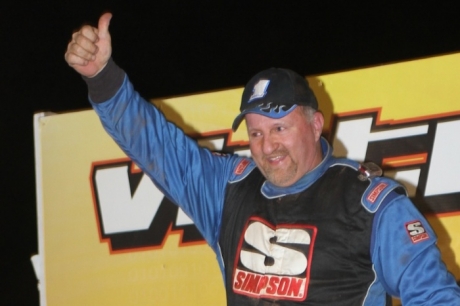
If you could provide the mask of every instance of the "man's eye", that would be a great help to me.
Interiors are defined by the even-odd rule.
[[[280,132],[281,131],[285,130],[285,128],[281,126],[277,126],[279,127],[276,127],[276,131]]]

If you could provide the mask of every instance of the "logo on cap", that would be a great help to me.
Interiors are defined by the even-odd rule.
[[[267,89],[270,82],[270,80],[259,80],[257,84],[256,83],[253,89],[253,93],[250,97],[248,101],[249,104],[252,100],[264,97],[267,93]]]

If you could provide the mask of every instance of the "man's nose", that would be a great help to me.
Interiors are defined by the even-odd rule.
[[[273,152],[277,149],[278,145],[278,144],[277,140],[273,137],[269,135],[268,135],[263,138],[262,149],[264,154],[267,155],[271,154]]]

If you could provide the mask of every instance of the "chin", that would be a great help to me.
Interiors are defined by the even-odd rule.
[[[295,182],[295,181],[292,177],[284,178],[280,178],[279,176],[275,178],[271,178],[270,176],[266,176],[267,180],[272,184],[279,187],[288,187],[294,184]]]

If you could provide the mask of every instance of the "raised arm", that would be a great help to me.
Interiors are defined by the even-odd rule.
[[[233,170],[241,158],[235,155],[217,156],[208,150],[200,147],[195,141],[184,134],[182,130],[166,119],[159,109],[144,99],[135,91],[126,74],[111,58],[111,39],[108,29],[112,15],[108,13],[100,17],[98,27],[84,26],[74,34],[64,57],[69,65],[82,75],[88,87],[89,100],[99,117],[104,128],[129,158],[131,158],[168,198],[181,207],[193,220],[203,236],[216,251],[225,191],[229,179],[233,174]]]

